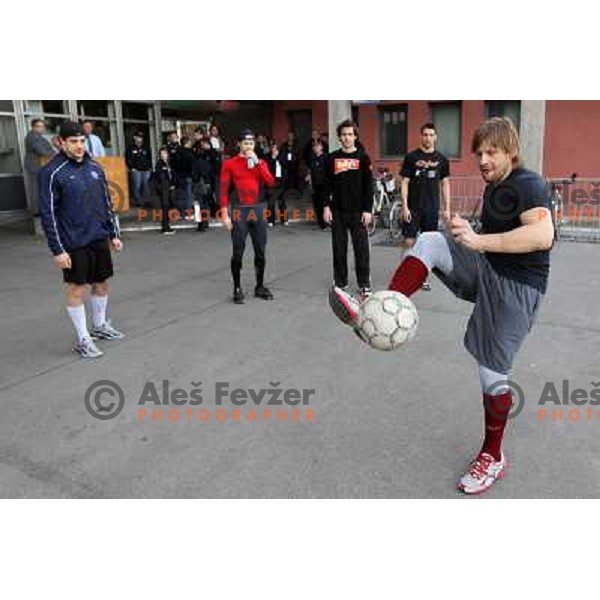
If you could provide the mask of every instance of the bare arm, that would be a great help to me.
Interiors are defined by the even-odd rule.
[[[483,252],[523,253],[550,249],[553,243],[554,229],[550,212],[547,208],[539,207],[523,212],[520,216],[522,226],[508,232],[499,234],[482,234]]]
[[[443,209],[445,217],[449,219],[451,212],[451,201],[450,184],[450,180],[448,176],[441,181],[442,193]]]
[[[520,216],[522,225],[513,230],[504,233],[490,234],[476,234],[468,221],[457,216],[451,220],[450,224],[452,233],[457,242],[473,250],[481,252],[504,253],[524,253],[550,249],[553,243],[554,229],[550,213],[547,208],[537,207],[524,212]]]

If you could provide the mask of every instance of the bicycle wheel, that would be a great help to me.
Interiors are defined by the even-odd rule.
[[[389,222],[388,226],[390,237],[393,239],[397,239],[401,232],[401,204],[399,200],[395,200],[392,205],[390,209],[389,216]]]
[[[379,215],[377,214],[372,214],[372,217],[370,222],[368,226],[367,227],[367,231],[369,236],[373,236],[377,228],[378,223],[379,219]]]

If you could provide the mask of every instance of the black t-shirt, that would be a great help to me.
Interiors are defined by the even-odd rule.
[[[537,174],[527,169],[517,168],[512,171],[506,179],[498,184],[489,184],[484,191],[482,214],[482,233],[487,234],[503,233],[516,229],[522,225],[520,218],[521,213],[537,207],[551,208],[551,193],[547,182]],[[488,253],[484,254],[499,275],[533,286],[545,294],[550,265],[549,250],[540,250],[526,253]]]
[[[405,156],[400,176],[409,178],[408,206],[411,211],[439,211],[440,181],[450,176],[449,162],[444,155],[436,151],[428,153],[419,148]]]
[[[373,181],[371,160],[364,151],[358,150],[348,153],[339,148],[328,156],[327,180],[328,192],[332,195],[328,203],[334,210],[340,210],[344,212],[371,212],[373,204]]]

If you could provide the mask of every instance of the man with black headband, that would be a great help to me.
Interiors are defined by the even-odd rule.
[[[225,226],[232,236],[233,252],[231,260],[231,270],[234,286],[233,300],[237,304],[244,304],[244,295],[241,285],[241,271],[246,239],[249,232],[253,243],[256,278],[255,296],[267,300],[273,299],[272,293],[264,286],[265,252],[267,237],[266,225],[268,214],[263,196],[263,186],[273,187],[276,183],[265,162],[259,159],[254,151],[255,139],[253,132],[249,130],[243,130],[239,137],[239,155],[225,161],[221,172],[220,191],[222,218]],[[228,211],[230,202],[230,192],[231,188],[238,202],[238,207],[233,209],[231,218]]]
[[[106,318],[108,287],[107,279],[113,275],[111,247],[118,252],[123,248],[113,218],[112,207],[103,170],[86,152],[86,138],[83,128],[75,122],[67,121],[61,125],[59,135],[63,150],[40,171],[39,180],[41,221],[54,259],[54,265],[63,270],[63,277],[66,284],[66,296],[67,310],[77,332],[78,342],[74,349],[82,358],[97,358],[103,354],[96,346],[92,338],[107,340],[122,339],[125,335],[115,329]],[[88,284],[92,286],[92,329],[88,332],[84,302]]]

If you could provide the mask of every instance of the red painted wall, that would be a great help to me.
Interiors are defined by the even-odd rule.
[[[546,112],[543,169],[545,176],[558,178],[569,177],[575,171],[579,177],[600,177],[600,101],[557,101],[551,100],[546,102]]]
[[[407,116],[408,126],[408,147],[411,151],[420,145],[420,128],[423,123],[431,120],[430,102],[421,100],[411,101],[393,100],[395,101],[384,101],[377,105],[360,105],[359,112],[360,138],[376,167],[386,167],[397,174],[400,168],[401,159],[390,160],[380,158],[380,135],[378,111],[378,106],[388,104],[408,104]],[[474,158],[470,151],[471,134],[484,118],[484,101],[462,101],[461,154],[460,158],[450,159],[451,176],[479,176],[479,172]]]
[[[289,128],[289,124],[287,111],[308,109],[312,110],[312,128],[322,132],[328,132],[328,113],[326,100],[280,100],[274,102],[273,112],[272,135],[279,144],[286,139]]]

